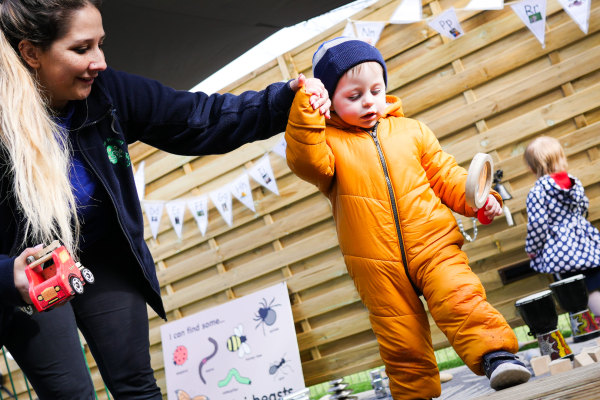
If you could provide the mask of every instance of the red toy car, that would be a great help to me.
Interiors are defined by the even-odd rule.
[[[58,241],[54,242],[26,260],[29,264],[25,270],[29,283],[29,294],[35,308],[39,311],[45,311],[69,301],[74,295],[83,293],[85,283],[93,284],[94,276],[90,270],[82,266],[79,262],[75,263],[68,251]]]

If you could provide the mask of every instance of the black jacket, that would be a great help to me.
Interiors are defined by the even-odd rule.
[[[90,96],[85,100],[76,102],[71,128],[87,163],[108,193],[116,211],[119,225],[151,289],[146,296],[148,303],[162,318],[166,317],[160,294],[154,263],[143,236],[143,217],[135,185],[127,145],[138,140],[168,152],[184,155],[200,155],[225,153],[249,142],[270,137],[285,130],[288,113],[294,94],[287,83],[274,83],[261,92],[248,91],[240,95],[220,94],[207,95],[199,92],[177,91],[152,80],[116,71],[109,68],[95,80]],[[22,220],[12,195],[12,179],[7,168],[6,153],[4,149],[0,154],[0,325],[8,312],[24,303],[14,285],[13,266],[15,257],[36,243],[28,243],[23,236]]]

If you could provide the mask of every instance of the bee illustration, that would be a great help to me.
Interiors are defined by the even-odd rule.
[[[240,324],[238,327],[234,328],[234,335],[230,336],[227,341],[227,349],[232,352],[237,351],[240,358],[243,358],[246,353],[247,355],[251,351],[249,346],[246,342],[247,338],[243,333],[243,326]]]

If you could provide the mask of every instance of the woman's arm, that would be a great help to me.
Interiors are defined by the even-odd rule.
[[[109,68],[100,75],[99,86],[105,88],[115,107],[116,117],[121,125],[128,143],[139,140],[166,151],[178,154],[197,155],[225,153],[249,142],[270,137],[285,130],[290,106],[295,94],[290,85],[298,86],[296,81],[273,83],[261,91],[247,91],[238,95],[228,94],[214,94],[210,95],[200,92],[178,91],[163,85],[157,81],[113,70]]]

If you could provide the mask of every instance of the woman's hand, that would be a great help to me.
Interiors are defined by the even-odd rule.
[[[321,81],[316,78],[306,78],[302,73],[295,79],[290,82],[290,88],[294,91],[296,91],[302,87],[305,87],[306,91],[311,94],[310,103],[314,110],[319,110],[320,114],[329,119],[330,117],[330,112],[331,102],[327,91]]]
[[[21,296],[26,303],[31,304],[32,302],[29,295],[29,283],[25,273],[25,269],[28,264],[26,260],[29,256],[33,255],[43,248],[42,243],[32,248],[27,248],[15,259],[14,264],[14,283]]]

